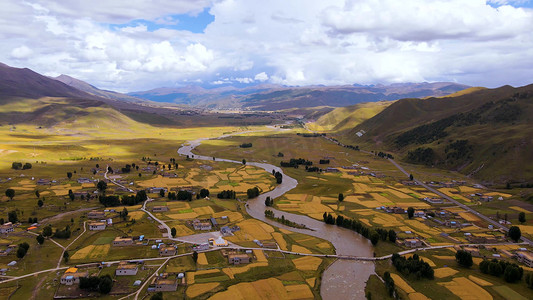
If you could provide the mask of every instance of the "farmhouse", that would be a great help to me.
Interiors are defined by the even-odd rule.
[[[516,253],[518,261],[524,264],[529,267],[533,267],[533,254],[530,252],[524,251],[520,251]]]
[[[206,222],[195,219],[192,223],[194,229],[197,230],[211,230],[212,226],[210,222]]]
[[[106,222],[93,222],[89,223],[89,230],[105,230],[106,226]]]
[[[78,272],[78,268],[68,268],[62,276],[60,280],[60,283],[66,285],[70,285],[79,284],[80,278],[82,277],[86,277],[88,276],[88,272],[84,271],[85,272]]]
[[[112,245],[115,246],[129,246],[133,245],[133,238],[131,237],[116,237],[113,242]]]
[[[173,279],[168,278],[168,274],[164,273],[159,276],[155,277],[152,281],[150,288],[149,286],[149,291],[152,290],[156,292],[172,291],[176,291],[177,289],[178,284],[178,280],[177,278]]]
[[[168,207],[166,206],[154,206],[152,209],[153,212],[164,212],[168,211]]]
[[[18,247],[15,245],[8,245],[6,249],[1,249],[0,252],[0,256],[6,256]]]
[[[39,179],[37,182],[38,185],[50,185],[51,183],[51,181],[47,179]]]
[[[161,256],[172,256],[176,255],[177,251],[175,247],[171,246],[166,246],[168,247],[161,247],[159,250],[160,257]]]
[[[416,239],[405,239],[404,242],[404,246],[411,248],[421,247],[423,245],[421,240],[414,238]]]
[[[92,180],[88,178],[81,178],[77,179],[77,182],[81,184],[86,183],[92,183]]]
[[[208,240],[210,244],[211,244],[216,247],[226,247],[228,246],[228,242],[221,237],[219,237],[215,240],[214,238],[211,238]]]
[[[14,228],[12,222],[8,222],[1,225],[0,226],[0,233],[2,234],[6,234],[14,231]]]
[[[90,212],[89,212],[87,216],[90,219],[104,219],[105,217],[105,213],[101,211],[98,211],[94,210]]]
[[[228,255],[228,263],[236,265],[250,263],[250,258],[248,255],[244,254],[232,254]]]
[[[147,192],[150,193],[160,193],[161,190],[165,192],[166,194],[168,190],[168,189],[164,187],[151,187],[147,189]]]
[[[138,271],[138,265],[136,264],[129,264],[128,262],[122,261],[124,262],[120,262],[115,272],[115,275],[119,276],[130,275],[136,275]]]

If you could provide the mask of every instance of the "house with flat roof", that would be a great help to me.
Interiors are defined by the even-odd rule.
[[[529,267],[533,267],[533,255],[531,252],[527,251],[517,251],[516,254],[518,261],[524,264]]]
[[[100,220],[105,218],[105,212],[95,210],[91,210],[87,215],[88,218],[91,219],[96,219]]]
[[[172,246],[167,246],[165,247],[161,247],[159,250],[160,257],[161,256],[172,256],[176,255],[177,251],[176,247]]]
[[[133,245],[133,238],[131,237],[116,237],[112,243],[113,246],[129,246]]]
[[[221,237],[216,238],[218,239],[210,238],[208,241],[210,244],[216,247],[226,247],[228,246],[228,242],[224,239]]]
[[[231,254],[229,255],[228,256],[228,263],[231,264],[235,265],[244,264],[250,263],[250,257],[246,254]]]
[[[138,271],[138,265],[136,264],[131,264],[127,262],[123,261],[124,262],[120,262],[115,272],[115,275],[120,276],[136,275]]]
[[[404,246],[411,248],[414,248],[421,247],[423,244],[421,240],[415,238],[413,239],[405,239],[404,242]]]
[[[175,291],[177,290],[178,284],[178,278],[169,278],[168,274],[163,273],[159,276],[157,276],[153,279],[151,284],[149,287],[149,291],[152,290],[156,292]]]
[[[169,210],[167,206],[155,206],[152,208],[152,212],[165,212]]]
[[[89,223],[89,230],[97,231],[98,230],[105,230],[106,226],[106,222],[93,222]]]
[[[66,285],[72,285],[79,284],[80,278],[83,277],[88,277],[88,273],[87,271],[83,271],[83,272],[78,271],[78,268],[68,268],[62,276],[60,280],[60,283]]]
[[[194,219],[192,223],[194,229],[197,230],[211,230],[212,228],[212,226],[210,222],[201,221],[198,219]]]
[[[14,231],[14,227],[12,223],[13,222],[8,222],[1,225],[0,226],[0,233],[3,234],[7,234]]]

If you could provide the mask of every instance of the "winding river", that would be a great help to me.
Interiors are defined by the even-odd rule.
[[[323,222],[304,216],[281,211],[269,207],[278,217],[285,216],[285,218],[304,225],[314,230],[298,229],[285,226],[269,219],[263,215],[266,208],[264,204],[266,197],[277,198],[296,187],[298,183],[296,179],[290,177],[283,173],[282,169],[267,163],[247,162],[247,165],[259,167],[270,173],[275,170],[283,174],[283,182],[273,190],[265,193],[254,199],[248,200],[246,207],[249,215],[256,219],[277,227],[313,236],[330,241],[335,248],[337,254],[342,255],[362,256],[369,257],[373,256],[373,251],[370,242],[355,232],[335,226],[327,225]],[[321,292],[322,299],[365,299],[364,288],[369,276],[374,273],[374,262],[363,261],[337,260],[326,269],[322,277]],[[192,151],[208,137],[184,143],[178,150],[178,154],[192,156],[196,159],[213,161],[213,157],[195,155]],[[219,161],[242,164],[242,162],[215,157],[215,161]],[[224,138],[231,135],[223,135],[216,139]]]

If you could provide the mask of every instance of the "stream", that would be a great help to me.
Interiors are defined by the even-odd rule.
[[[247,162],[247,165],[258,167],[270,173],[274,170],[283,174],[283,181],[273,190],[262,194],[256,198],[247,201],[246,209],[248,214],[254,218],[260,220],[273,226],[316,237],[329,241],[335,247],[337,255],[346,255],[372,257],[373,251],[371,243],[366,239],[353,231],[332,225],[328,225],[321,221],[305,216],[277,210],[264,204],[266,197],[277,198],[298,186],[297,180],[283,173],[282,169],[271,164],[254,162]],[[323,272],[320,292],[323,299],[365,299],[364,289],[369,276],[374,273],[374,263],[366,261],[336,260]],[[191,152],[207,138],[202,138],[185,143],[178,150],[178,154],[194,156],[194,159],[235,163],[240,164],[243,162],[219,158],[196,155]],[[286,226],[265,217],[264,212],[267,208],[275,213],[276,217],[284,216],[288,220],[305,225],[312,230],[300,229]],[[223,135],[216,139],[224,138],[231,135]]]

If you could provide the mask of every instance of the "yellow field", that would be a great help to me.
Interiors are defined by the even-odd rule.
[[[130,211],[132,212],[128,212],[128,218],[129,216],[131,220],[132,219],[138,220],[142,218],[145,214],[145,212],[141,211]]]
[[[198,254],[198,258],[197,263],[203,265],[207,265],[208,263],[207,256],[206,258],[205,252],[204,254],[203,252]]]
[[[210,206],[202,206],[204,207],[193,208],[193,210],[196,214],[201,215],[212,215],[214,212]]]
[[[469,299],[490,300],[494,298],[485,290],[471,281],[464,277],[460,277],[458,278],[454,278],[451,282],[437,283],[444,286],[457,296],[462,299]]]
[[[306,279],[306,281],[310,287],[314,287],[316,280],[316,279],[317,278],[314,277]]]
[[[181,220],[193,219],[198,217],[198,214],[195,212],[188,212],[188,213],[170,214],[165,215],[172,219]]]
[[[469,194],[478,193],[482,191],[479,189],[467,186],[460,186],[458,187],[461,193],[467,193]]]
[[[532,212],[523,208],[516,206],[512,206],[508,207],[510,208],[517,211],[527,213],[532,213]]]
[[[306,256],[301,258],[293,259],[293,262],[298,270],[316,270],[321,263],[322,263],[322,259],[315,257],[310,256]]]
[[[299,253],[311,254],[312,252],[306,248],[298,245],[292,245],[292,247],[291,251]]]
[[[504,193],[498,192],[488,192],[490,193],[485,193],[485,195],[491,196],[495,198],[496,199],[501,196],[501,197],[506,198],[508,198],[512,196],[512,195]]]
[[[316,244],[317,247],[323,249],[325,249],[330,248],[330,244],[327,242],[324,242]]]
[[[410,300],[427,300],[431,299],[422,294],[418,292],[414,292],[416,293],[411,293],[408,295],[409,299]]]
[[[215,288],[221,284],[216,282],[210,282],[212,283],[208,283],[194,284],[189,286],[186,291],[186,295],[189,297],[193,298],[203,294]]]
[[[479,218],[471,213],[467,212],[462,212],[458,213],[460,217],[461,217],[467,221],[472,222],[481,220]]]
[[[227,274],[230,278],[234,278],[234,275],[246,272],[252,268],[257,267],[263,267],[268,266],[268,262],[259,262],[255,263],[252,263],[245,265],[237,267],[225,268],[222,271]]]
[[[531,225],[519,225],[521,226],[517,226],[521,229],[522,234],[526,233],[527,234],[533,234],[533,226]]]
[[[73,259],[84,259],[95,247],[95,245],[89,245],[77,251],[76,252],[76,253],[69,258]]]
[[[254,249],[253,252],[256,257],[258,262],[268,262],[267,258],[265,256],[263,251],[262,250],[258,250]]]
[[[91,251],[87,257],[88,258],[94,259],[99,258],[105,258],[108,253],[111,246],[110,244],[107,244],[103,245],[96,245],[92,251]]]
[[[247,219],[237,224],[242,229],[236,232],[234,236],[242,236],[248,240],[252,240],[256,239],[261,240],[267,240],[272,238],[270,232],[274,232],[274,229],[270,226],[254,219]]]
[[[492,283],[491,283],[480,278],[476,277],[472,275],[471,274],[468,278],[472,281],[481,286],[492,286]]]
[[[275,232],[271,234],[274,238],[277,244],[279,245],[280,249],[284,250],[288,250],[287,245],[287,244],[281,233]]]
[[[223,212],[218,212],[213,214],[213,217],[216,218],[224,216],[227,216],[231,222],[238,222],[244,219],[242,215],[240,213],[232,211],[221,211]]]
[[[444,268],[439,268],[434,270],[434,276],[437,278],[442,278],[454,275],[459,272],[458,271],[449,267],[442,267]]]
[[[413,288],[398,275],[393,273],[390,273],[391,276],[394,281],[395,285],[397,286],[403,290],[408,294],[416,292]]]
[[[404,223],[401,217],[392,214],[380,213],[374,213],[375,216],[372,221],[375,223],[379,224],[386,227],[398,227],[404,225]]]
[[[304,284],[299,284],[297,285],[291,285],[285,286],[288,296],[289,299],[312,299],[315,297],[314,296],[310,289],[308,285]]]
[[[217,293],[208,299],[215,300],[223,300],[230,299],[234,300],[277,299],[283,300],[290,299],[286,289],[280,280],[273,278],[269,278],[248,283],[241,283],[231,286],[225,291]]]
[[[292,231],[281,228],[279,228],[280,232],[284,233],[285,234],[292,234],[293,232]]]

